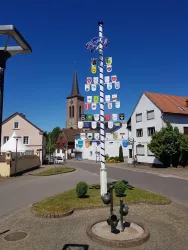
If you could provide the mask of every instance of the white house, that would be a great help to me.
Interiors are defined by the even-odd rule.
[[[99,131],[84,131],[86,132],[75,135],[75,149],[74,151],[78,160],[85,159],[99,161],[100,159],[100,150],[99,135]],[[119,146],[122,145],[123,147],[123,153],[124,157],[128,157],[128,148],[126,145],[126,143],[128,139],[130,131],[128,131],[127,127],[127,123],[123,122],[121,122],[119,126],[109,130],[107,128],[105,131],[106,136],[105,137],[105,154],[111,157],[119,156]]]
[[[130,139],[133,141],[134,138],[134,148],[133,143],[128,146],[129,153],[129,157],[128,162],[132,162],[133,156],[137,155],[137,161],[141,163],[156,164],[162,164],[154,156],[147,146],[151,139],[152,134],[156,131],[158,131],[165,126],[165,122],[168,121],[174,126],[178,127],[181,133],[188,134],[188,97],[184,97],[161,94],[156,93],[144,92],[140,98],[132,114],[127,123],[127,128],[131,131],[131,135]]]

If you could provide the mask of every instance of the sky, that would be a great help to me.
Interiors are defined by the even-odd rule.
[[[129,1],[125,0],[107,1],[64,0],[42,1],[9,0],[1,2],[1,10],[0,25],[12,24],[16,27],[32,47],[32,54],[18,55],[9,59],[7,63],[5,80],[3,118],[6,118],[16,112],[24,113],[29,120],[45,131],[51,131],[55,126],[65,127],[66,115],[66,98],[70,93],[72,85],[74,66],[77,69],[80,91],[83,96],[88,96],[83,87],[87,77],[92,76],[90,69],[91,57],[96,57],[97,53],[93,55],[85,48],[86,43],[98,34],[98,21],[103,20],[104,35],[110,40],[110,44],[104,51],[104,57],[113,57],[112,74],[116,75],[121,84],[121,90],[108,94],[118,93],[118,98],[121,103],[121,108],[113,113],[123,112],[127,121],[143,91],[153,92],[184,96],[188,96],[188,2],[181,0],[136,0]]]

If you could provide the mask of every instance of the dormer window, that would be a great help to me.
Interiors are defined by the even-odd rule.
[[[185,111],[184,107],[180,106],[179,105],[179,109],[183,111]]]
[[[19,129],[19,122],[15,121],[17,122],[14,122],[14,129]]]

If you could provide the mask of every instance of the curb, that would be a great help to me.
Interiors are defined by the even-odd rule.
[[[73,172],[77,170],[76,168],[73,168],[72,171],[67,172],[63,173],[59,173],[47,175],[37,175],[37,173],[35,174],[30,174],[28,175],[39,177],[45,177],[57,175],[62,174],[67,174]],[[40,173],[40,172],[39,171],[39,173]]]
[[[105,220],[98,220],[88,225],[86,232],[89,238],[94,241],[103,245],[110,247],[126,248],[131,247],[138,246],[144,243],[149,240],[150,236],[150,233],[148,229],[143,223],[137,222],[132,221],[132,223],[135,223],[140,226],[144,230],[144,234],[142,236],[135,239],[127,240],[111,240],[103,238],[93,233],[91,228],[96,224],[100,222],[107,221]],[[126,221],[129,222],[131,221]]]
[[[95,209],[106,208],[107,206],[108,205],[94,206],[90,207],[76,208],[72,209],[66,213],[54,214],[48,213],[50,214],[45,214],[38,212],[34,209],[34,205],[38,203],[34,203],[31,208],[32,213],[39,217],[44,218],[59,218],[68,216],[72,214],[73,214],[74,211],[84,210]],[[171,204],[172,201],[170,200],[166,202],[150,202],[144,201],[126,202],[126,205],[132,205],[136,204],[143,203],[151,205],[166,205]],[[115,207],[119,205],[114,205]]]
[[[74,211],[74,209],[72,209],[65,213],[48,214],[46,214],[40,213],[33,209],[33,205],[31,209],[31,210],[33,214],[34,214],[38,217],[45,218],[58,218],[65,217],[71,215]]]

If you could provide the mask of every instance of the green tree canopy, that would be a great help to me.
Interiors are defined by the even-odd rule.
[[[52,131],[47,133],[46,149],[46,151],[49,155],[49,153],[53,153],[55,151],[56,147],[56,142],[59,135],[61,131],[61,128],[59,127],[55,127]]]
[[[159,132],[155,132],[152,136],[152,139],[148,146],[149,148],[154,154],[164,165],[169,166],[172,164],[173,166],[177,166],[179,161],[181,152],[180,149],[181,139],[181,135],[178,128],[177,127],[173,128],[171,124],[167,121],[166,123],[166,127],[163,127]]]

